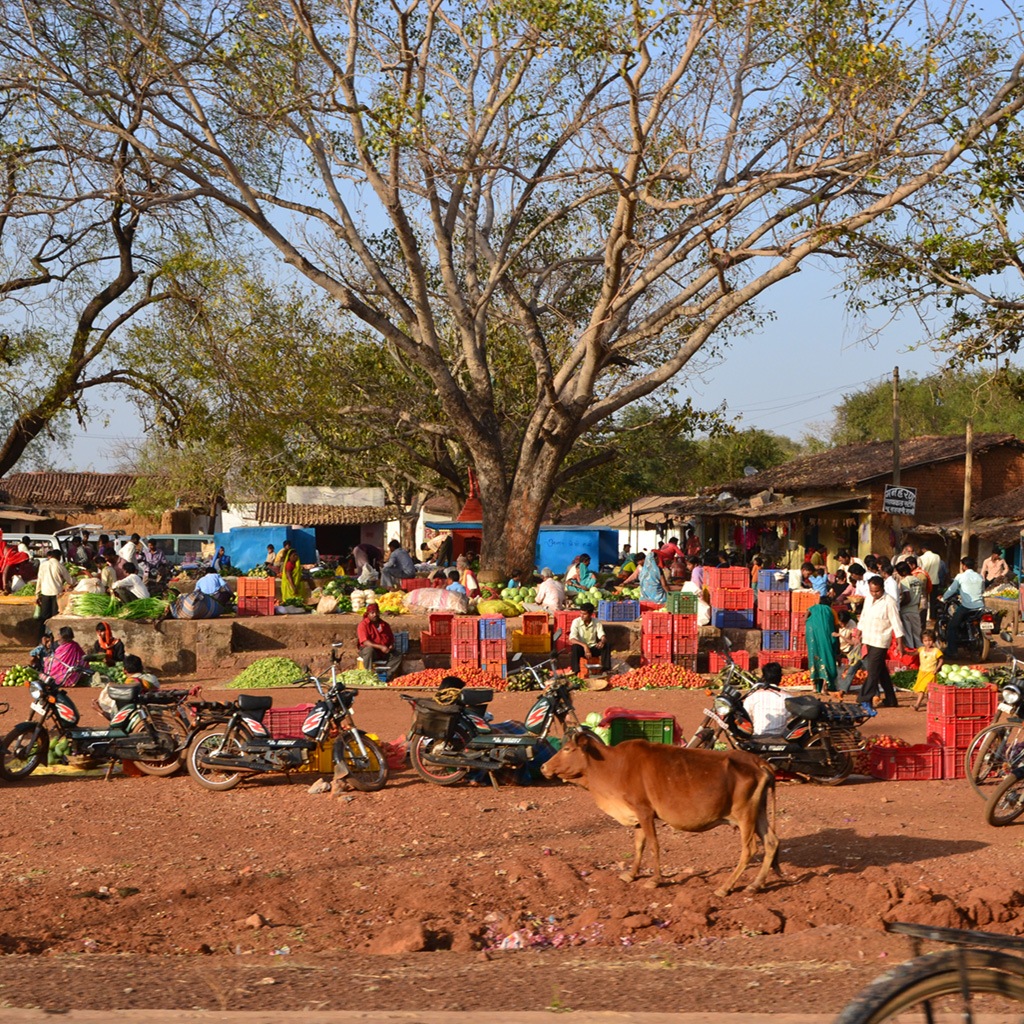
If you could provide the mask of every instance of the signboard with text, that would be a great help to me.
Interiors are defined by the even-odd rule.
[[[914,516],[916,512],[916,499],[917,493],[916,488],[900,486],[887,485],[884,492],[883,503],[883,512],[892,515]]]

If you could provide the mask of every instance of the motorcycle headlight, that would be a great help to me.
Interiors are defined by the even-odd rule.
[[[714,708],[717,713],[723,716],[730,714],[732,710],[732,704],[728,699],[721,697],[717,697],[714,701]]]
[[[1012,705],[1017,704],[1020,699],[1020,692],[1016,687],[1010,686],[1005,686],[1001,692],[1001,702]]]
[[[31,696],[33,700],[39,700],[43,695],[43,691],[41,683],[37,680],[30,683],[29,690]]]

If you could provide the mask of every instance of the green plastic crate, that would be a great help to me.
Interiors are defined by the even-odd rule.
[[[687,592],[669,592],[666,601],[666,611],[672,614],[696,614],[698,609],[698,595]]]
[[[632,739],[644,739],[650,742],[671,745],[674,739],[675,723],[674,717],[651,719],[637,719],[621,717],[611,719],[609,723],[610,737],[609,742],[611,746]]]

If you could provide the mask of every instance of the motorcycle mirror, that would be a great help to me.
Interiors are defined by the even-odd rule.
[[[561,628],[557,628],[552,635],[552,644],[556,643],[561,638],[563,634],[563,630]]]
[[[519,663],[522,659],[522,652],[516,652],[511,659],[513,663]]]
[[[1012,635],[1009,630],[1003,630],[1000,634],[1002,640],[1008,644],[1012,644],[1014,639]]]
[[[732,644],[728,637],[723,635],[721,639],[724,647],[728,649],[732,649]]]

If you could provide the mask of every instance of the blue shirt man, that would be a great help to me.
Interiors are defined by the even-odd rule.
[[[981,575],[976,572],[974,560],[965,556],[961,561],[961,571],[942,595],[942,601],[948,601],[954,596],[959,596],[959,604],[951,616],[946,630],[947,642],[945,657],[947,662],[952,660],[957,656],[961,627],[965,620],[984,607],[983,593],[985,584]]]

